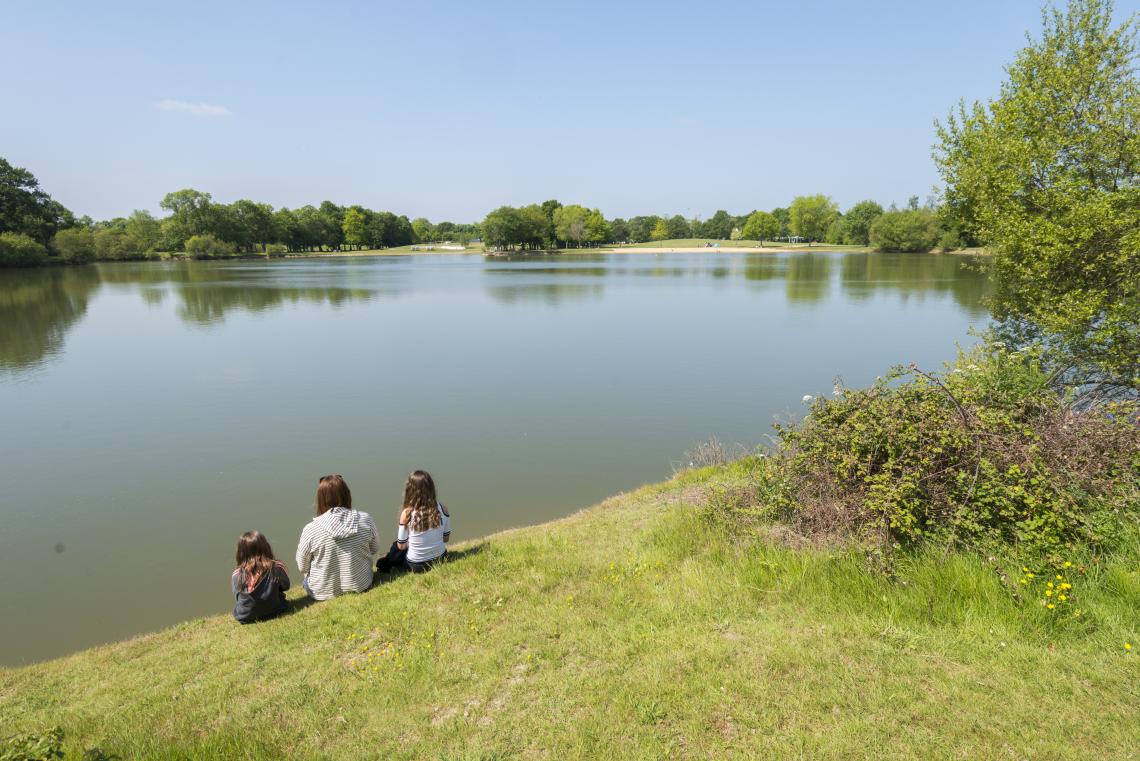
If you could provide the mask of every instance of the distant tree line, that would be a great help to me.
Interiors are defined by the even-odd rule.
[[[875,201],[860,201],[841,214],[836,204],[826,195],[797,196],[788,207],[736,216],[720,209],[708,219],[653,215],[608,219],[598,210],[576,205],[563,205],[556,200],[520,207],[503,206],[489,213],[480,226],[484,242],[492,248],[529,250],[576,248],[618,243],[640,243],[657,240],[706,239],[770,242],[797,239],[809,243],[869,246],[885,251],[917,252],[977,245],[979,241],[944,207],[932,198],[922,207],[915,195],[902,210],[892,204],[887,210]]]
[[[256,253],[268,255],[305,252],[382,249],[418,243],[483,241],[491,249],[539,250],[593,247],[606,244],[685,239],[743,240],[769,242],[797,239],[805,242],[868,246],[887,251],[927,251],[938,246],[945,249],[978,244],[958,206],[940,205],[935,198],[921,206],[914,196],[902,210],[863,200],[842,213],[831,199],[823,194],[796,197],[789,206],[736,216],[720,209],[707,219],[652,215],[607,219],[600,210],[553,200],[521,207],[502,206],[490,212],[480,224],[432,222],[356,205],[340,206],[330,201],[289,209],[244,199],[227,204],[215,202],[209,193],[189,188],[166,194],[159,205],[168,215],[158,219],[146,210],[135,210],[130,216],[95,222],[88,217],[78,218],[48,195],[31,173],[0,158],[0,266],[27,266],[53,261],[80,263],[96,260],[142,259],[161,251],[199,258]]]

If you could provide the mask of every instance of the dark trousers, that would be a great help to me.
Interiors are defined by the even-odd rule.
[[[381,557],[377,562],[377,569],[381,571],[390,572],[399,568],[403,568],[414,573],[423,573],[431,570],[433,564],[442,561],[447,555],[446,549],[440,557],[431,560],[422,562],[408,561],[407,556],[407,549],[400,550],[397,542],[393,542],[386,556]]]

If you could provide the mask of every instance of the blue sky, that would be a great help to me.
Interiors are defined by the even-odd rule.
[[[1039,29],[1038,0],[727,2],[432,3],[276,2],[115,3],[0,2],[1,156],[33,171],[50,194],[78,213],[103,218],[151,208],[169,191],[192,186],[227,202],[243,197],[291,207],[328,199],[433,219],[476,220],[496,206],[554,199],[599,207],[609,216],[661,213],[709,216],[720,207],[736,213],[786,204],[796,194],[824,192],[844,207],[866,197],[885,203],[928,194],[938,179],[930,157],[934,120],[958,101],[993,96],[1025,32]],[[1135,0],[1117,3],[1121,15],[1140,6]]]

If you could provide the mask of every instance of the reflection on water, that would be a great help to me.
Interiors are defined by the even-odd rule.
[[[389,257],[372,259],[221,263],[198,262],[134,263],[97,266],[0,271],[0,372],[30,369],[60,352],[66,333],[84,317],[88,302],[103,285],[129,289],[147,304],[158,308],[172,295],[178,302],[177,315],[188,324],[207,327],[218,325],[233,311],[259,312],[301,302],[337,307],[410,292],[421,285],[409,272],[415,264],[406,258]],[[637,254],[565,256],[517,255],[489,258],[477,264],[485,277],[485,292],[501,303],[538,302],[549,304],[602,298],[606,281],[633,278],[729,280],[735,278],[758,283],[785,281],[784,294],[790,304],[810,306],[838,295],[862,302],[883,291],[917,299],[947,293],[972,316],[983,317],[990,286],[980,259],[950,256],[812,253],[789,254],[702,255]]]
[[[35,367],[46,358],[58,354],[62,348],[65,335],[85,314],[90,297],[99,287],[99,272],[93,267],[55,267],[24,270],[0,271],[0,372],[18,371]]]
[[[0,664],[19,663],[226,609],[233,541],[251,527],[267,533],[279,557],[290,557],[300,529],[310,518],[315,479],[322,473],[344,473],[357,503],[393,529],[404,476],[415,467],[431,470],[453,515],[457,540],[556,518],[623,490],[668,476],[672,460],[708,436],[748,445],[763,441],[774,416],[801,410],[802,395],[828,391],[836,374],[860,386],[897,361],[938,366],[985,316],[986,275],[959,257],[814,253],[604,254],[494,258],[464,255],[195,263],[137,263],[0,272],[0,478],[0,579],[12,580],[35,567],[37,584],[0,584],[0,621],[20,621],[20,626],[0,626]]]

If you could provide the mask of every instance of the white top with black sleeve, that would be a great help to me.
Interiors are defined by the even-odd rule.
[[[443,555],[446,549],[445,541],[449,540],[451,531],[449,514],[443,504],[437,503],[437,509],[441,518],[439,526],[422,531],[411,531],[405,523],[401,522],[398,527],[397,541],[401,543],[407,543],[407,561],[421,563],[434,560]]]

